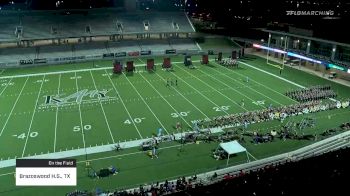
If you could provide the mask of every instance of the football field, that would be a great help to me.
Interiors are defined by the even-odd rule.
[[[97,186],[106,189],[113,189],[123,187],[134,187],[147,182],[171,179],[184,175],[192,175],[227,166],[225,160],[218,161],[212,158],[211,151],[217,147],[218,142],[193,144],[186,144],[184,153],[179,151],[179,142],[160,143],[160,158],[152,161],[139,147],[116,152],[111,149],[92,154],[85,149],[102,148],[118,142],[133,141],[149,138],[156,134],[159,128],[163,128],[163,134],[179,133],[175,124],[181,123],[183,131],[190,131],[195,120],[249,111],[262,110],[270,106],[275,107],[285,106],[298,103],[284,95],[286,91],[314,85],[330,84],[338,95],[337,99],[344,100],[350,97],[349,88],[292,68],[286,68],[281,76],[276,68],[266,65],[265,60],[255,56],[248,55],[240,60],[239,68],[226,68],[213,61],[208,65],[201,65],[199,56],[191,57],[196,69],[190,69],[183,64],[183,56],[172,56],[173,72],[161,69],[162,57],[154,57],[158,67],[153,73],[144,70],[145,58],[136,58],[132,59],[137,66],[135,73],[112,74],[111,61],[100,61],[18,69],[6,69],[0,73],[0,163],[26,157],[54,157],[59,154],[64,157],[76,158],[78,162],[78,187],[55,188],[49,187],[40,189],[43,196],[56,191],[60,195],[76,189],[91,190]],[[259,159],[290,151],[315,142],[304,140],[277,140],[270,143],[255,145],[250,142],[251,138],[247,136],[246,141],[242,145],[246,148],[253,160]],[[305,130],[305,134],[321,134],[325,130],[337,127],[342,123],[349,121],[349,108],[326,111],[315,114],[316,126]],[[35,194],[36,188],[15,187],[14,165],[0,168],[0,183],[0,194],[14,195]],[[122,169],[118,175],[96,181],[87,176],[85,164],[86,158],[96,169],[114,165]],[[275,120],[251,125],[247,130],[252,131],[257,129],[266,133],[269,128],[282,126],[281,122]],[[245,155],[238,155],[231,160],[231,165],[246,163]],[[292,117],[295,122],[301,121],[306,115]],[[89,153],[72,154],[69,152],[84,151]]]
[[[174,71],[163,70],[158,66],[156,72],[147,72],[142,65],[144,60],[138,59],[134,62],[140,65],[135,73],[128,75],[124,73],[120,75],[113,75],[110,68],[89,69],[66,72],[40,73],[18,76],[14,78],[6,77],[1,79],[0,102],[0,148],[4,150],[7,146],[11,146],[11,151],[0,151],[0,158],[4,160],[89,147],[152,137],[152,134],[156,134],[158,128],[163,128],[165,134],[176,133],[175,123],[180,122],[184,130],[190,130],[192,126],[192,121],[207,118],[223,115],[263,109],[270,105],[275,106],[289,105],[297,102],[283,95],[285,90],[299,87],[276,78],[261,74],[243,65],[237,69],[228,69],[213,62],[208,66],[195,62],[196,69],[189,69],[181,63],[174,63]]]

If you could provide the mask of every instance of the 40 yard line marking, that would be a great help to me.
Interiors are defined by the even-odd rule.
[[[111,78],[112,77],[108,77],[108,78],[114,89],[117,94],[118,98],[119,97],[122,104],[133,124],[139,135],[142,140],[143,138],[139,130],[134,121],[132,117],[125,104],[121,96],[113,82]],[[108,73],[105,69],[105,72],[108,76]]]
[[[55,127],[54,142],[54,152],[56,152],[56,148],[57,134],[58,117],[58,112],[59,108],[57,104],[55,118]],[[61,74],[59,74],[58,89],[58,96],[60,93],[60,88],[61,78]]]
[[[155,114],[153,111],[144,99],[139,92],[135,87],[130,81],[124,73],[123,74],[127,80],[136,92],[140,97],[141,99],[147,107],[149,110],[160,124],[164,129],[167,133],[168,135],[169,133],[166,128]]]
[[[31,131],[34,118],[36,111],[36,110],[38,103],[41,92],[41,90],[45,80],[45,74],[42,79],[42,80],[39,91],[37,97],[35,104],[35,105],[31,119],[30,123],[26,137],[25,143],[24,146],[22,153],[22,155],[20,156],[24,157],[24,155],[26,148],[29,137],[29,135]]]
[[[0,133],[0,137],[2,135],[5,128],[10,118],[17,103],[24,89],[29,78],[28,76],[18,96],[17,97],[17,98],[11,110],[9,115],[8,116],[7,120],[6,120],[4,125]]]
[[[106,123],[107,126],[111,137],[112,138],[112,142],[115,143],[113,135],[111,131],[111,129],[105,113],[105,111],[102,104],[100,100],[100,98],[97,99],[99,99],[99,103],[101,107]],[[97,86],[96,85],[95,80],[91,71],[90,70],[90,74],[92,78],[95,89],[97,90]]]

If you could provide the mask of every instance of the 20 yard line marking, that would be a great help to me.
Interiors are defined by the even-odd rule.
[[[187,74],[191,75],[195,78],[200,81],[204,84],[205,84],[209,87],[213,89],[223,96],[228,99],[235,104],[241,108],[246,111],[248,111],[247,109],[243,107],[235,101],[225,95],[210,85],[206,83],[202,80],[186,70],[182,69],[179,65],[179,68],[186,72]],[[230,88],[239,94],[240,94],[249,99],[253,101],[255,101],[251,99],[251,98],[241,93],[237,90],[220,81],[221,80],[218,80],[214,77],[212,77],[212,78],[222,83],[226,86]],[[211,77],[210,75],[209,76]]]
[[[82,134],[84,148],[86,153],[86,147],[85,138],[85,134],[83,126],[83,123],[81,109],[81,103],[78,103],[79,114],[80,118],[80,122]],[[75,71],[75,78],[76,88],[77,92],[79,92],[77,76],[77,74]]]
[[[55,127],[54,142],[54,152],[56,152],[56,148],[57,134],[58,117],[58,115],[59,105],[58,107],[58,104],[56,108],[55,121]],[[58,92],[58,96],[60,93],[60,87],[61,83],[60,85],[61,81],[61,74],[59,74],[58,89],[57,94]]]
[[[121,96],[113,82],[111,78],[109,76],[108,78],[114,89],[117,94],[117,95],[120,99],[121,102],[129,117],[134,126],[138,133],[141,139],[143,139],[143,138],[139,130],[134,121],[132,117],[125,104]],[[108,73],[105,69],[105,73],[108,74]]]
[[[31,131],[34,118],[36,111],[37,106],[39,101],[40,96],[42,87],[44,83],[45,79],[45,74],[42,79],[42,80],[39,90],[36,101],[35,105],[31,119],[30,123],[26,137],[25,143],[24,146],[22,153],[22,157],[24,157],[24,155],[26,148],[29,137],[29,135]]]
[[[211,100],[206,96],[203,94],[198,90],[196,88],[189,84],[184,80],[180,77],[179,77],[175,74],[171,72],[169,72],[181,80],[185,83],[190,87],[196,91],[203,97],[213,104],[217,107],[219,107],[219,105],[218,105]],[[225,97],[225,95],[224,95],[219,91],[218,91],[214,88],[208,85],[208,87],[209,87],[223,95]],[[224,110],[221,110],[228,115],[229,113]],[[227,97],[230,101],[231,99],[228,98],[227,96],[226,99]]]
[[[139,92],[127,77],[124,73],[123,74],[127,80],[136,92],[140,97],[141,99],[147,107],[149,110],[160,124],[168,134],[169,134],[169,133],[166,128],[155,114],[153,111],[144,99]]]
[[[28,76],[21,90],[19,95],[18,95],[16,100],[11,110],[9,115],[8,116],[7,120],[6,120],[4,125],[0,133],[0,137],[2,135],[5,128],[10,118],[17,103],[24,89],[29,78]]]
[[[239,83],[242,84],[242,85],[247,87],[253,91],[261,95],[274,102],[282,106],[284,105],[277,101],[256,90],[247,85],[246,85],[238,80],[235,79],[228,76],[224,74],[222,75],[230,79],[231,80]],[[221,80],[215,79],[218,81],[219,81],[224,84],[226,85],[228,84],[223,83]],[[211,75],[206,73],[208,76],[212,77]],[[214,71],[219,72],[219,71],[213,69]],[[203,71],[199,70],[200,71],[204,73]],[[264,107],[260,105],[261,107],[266,108]]]
[[[180,113],[162,96],[162,95],[147,79],[140,73],[140,74],[145,81],[157,92],[164,101],[166,101],[166,102],[176,113]],[[190,127],[192,126],[186,121],[182,115],[180,115],[180,118]]]
[[[106,123],[107,126],[111,137],[112,138],[112,142],[115,143],[113,135],[111,131],[111,129],[105,113],[105,111],[102,104],[100,100],[100,98],[97,99],[99,99],[99,103],[101,107]],[[91,71],[90,70],[90,74],[92,78],[95,89],[97,90],[97,86],[96,85],[95,80]]]

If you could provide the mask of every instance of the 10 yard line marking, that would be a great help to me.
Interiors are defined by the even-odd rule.
[[[8,116],[7,120],[6,120],[4,125],[0,133],[0,137],[2,135],[5,128],[10,118],[17,103],[24,89],[29,78],[28,76],[17,98],[11,110],[9,115]]]
[[[138,133],[141,138],[142,140],[143,138],[140,132],[133,119],[124,102],[120,94],[116,88],[116,87],[113,82],[111,78],[109,76],[108,78],[109,80],[117,94],[117,95],[120,99],[120,100],[130,119],[136,129]],[[105,72],[108,76],[108,73],[105,69]]]
[[[80,122],[82,134],[84,148],[86,153],[86,147],[85,138],[85,134],[83,126],[82,117],[81,109],[81,105],[82,104],[78,103],[79,114],[80,118]],[[77,75],[75,71],[76,88],[77,92],[79,92],[78,88],[78,84]]]
[[[113,135],[111,131],[109,123],[106,116],[105,111],[102,104],[100,100],[100,98],[98,98],[99,100],[100,105],[105,119],[110,135],[112,139],[112,142],[115,143]],[[93,76],[91,71],[90,70],[90,74],[92,78],[96,91],[97,89],[97,88],[94,77]]]
[[[139,96],[140,96],[141,100],[142,100],[149,110],[160,124],[168,134],[169,134],[169,133],[166,128],[155,114],[153,111],[144,99],[139,92],[135,87],[130,81],[124,73],[123,74],[127,80]]]
[[[26,137],[25,143],[22,153],[22,157],[24,157],[24,155],[26,148],[29,137],[29,135],[31,131],[34,118],[36,111],[36,110],[38,103],[41,92],[41,90],[45,80],[45,74],[42,79],[42,80],[39,91],[37,97],[35,105],[31,119],[30,123]]]
[[[278,94],[291,100],[294,102],[298,103],[298,102],[291,98],[271,88],[253,79],[250,78],[248,79],[256,83],[257,84],[258,84]],[[245,76],[247,75],[241,74],[233,70],[229,69],[225,67],[223,67],[229,70],[233,73],[240,76],[247,77]],[[226,75],[227,74],[221,73],[227,77],[230,77]],[[218,64],[214,62],[214,63],[218,65]],[[240,63],[242,63],[241,61]]]
[[[55,121],[55,128],[54,143],[54,152],[56,152],[56,148],[57,132],[58,116],[58,112],[59,108],[58,104],[56,108]],[[59,74],[58,89],[58,96],[60,93],[60,88],[61,78],[61,74]]]

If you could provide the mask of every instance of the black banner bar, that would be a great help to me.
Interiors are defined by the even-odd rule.
[[[76,159],[16,159],[16,167],[76,167]]]

